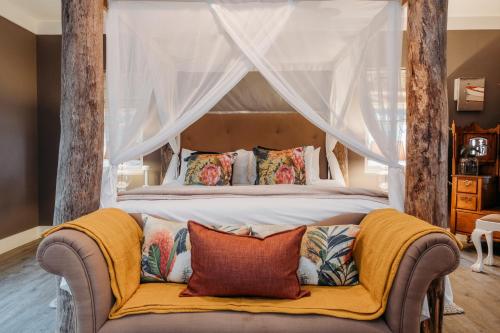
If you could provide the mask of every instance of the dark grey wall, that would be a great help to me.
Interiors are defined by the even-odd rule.
[[[500,30],[454,30],[448,31],[447,38],[447,54],[448,96],[449,114],[450,124],[454,121],[460,126],[468,125],[473,122],[479,123],[483,127],[489,127],[493,126],[500,121]],[[456,111],[456,103],[453,99],[453,90],[454,78],[467,77],[486,77],[484,110],[479,112],[473,111]],[[403,44],[403,66],[405,66],[406,60],[406,35],[405,33]]]
[[[37,150],[37,98],[36,75],[36,36],[0,16],[0,162],[0,239],[31,228],[38,225],[38,204],[37,193],[38,181]]]
[[[38,130],[39,136],[38,145],[38,149],[40,153],[38,169],[40,174],[38,195],[39,205],[39,217],[40,225],[52,225],[54,205],[59,142],[60,127],[59,108],[60,110],[61,53],[61,36],[51,35],[38,35],[36,44],[37,46],[37,71],[38,101]]]
[[[497,122],[500,122],[500,31],[496,30],[478,30],[474,31],[448,31],[448,38],[447,60],[448,80],[448,89],[449,111],[450,123],[454,120],[458,126],[462,126],[467,125],[473,122],[479,123],[483,128],[495,126]],[[484,110],[479,112],[469,111],[456,112],[456,103],[453,99],[453,83],[455,78],[464,77],[486,77]]]

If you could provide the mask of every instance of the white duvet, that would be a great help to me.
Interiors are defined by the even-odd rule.
[[[333,216],[345,213],[366,213],[376,209],[389,207],[387,200],[374,191],[373,196],[367,191],[353,189],[352,194],[345,189],[339,189],[340,194],[333,188],[329,191],[312,186],[299,186],[296,193],[290,196],[289,190],[279,185],[273,185],[281,188],[277,191],[271,191],[261,186],[248,186],[249,195],[240,195],[245,190],[240,187],[234,188],[228,187],[229,193],[207,195],[205,190],[194,196],[191,189],[188,197],[179,195],[179,190],[167,186],[141,189],[123,194],[115,206],[131,213],[138,213],[147,214],[175,221],[195,220],[201,223],[212,224],[233,224],[237,225],[254,224],[299,225],[309,224],[326,219]]]

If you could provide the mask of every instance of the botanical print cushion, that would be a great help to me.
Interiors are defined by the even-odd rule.
[[[223,153],[221,154],[193,154],[187,158],[187,169],[184,181],[185,186],[186,185],[224,186],[231,184],[232,174],[232,167],[237,153]]]
[[[358,284],[359,274],[353,256],[353,250],[355,239],[360,230],[358,225],[337,225],[335,226],[308,226],[303,238],[301,246],[301,257],[297,274],[301,283],[305,285],[338,286],[354,285]],[[262,238],[274,233],[293,228],[293,226],[263,225],[250,225],[252,235]]]
[[[256,184],[261,185],[288,184],[306,185],[306,175],[304,155],[304,148],[300,147],[279,151],[266,149],[259,147],[253,149],[257,162],[257,177]]]
[[[145,216],[144,234],[142,249],[141,272],[141,282],[169,282],[186,283],[192,274],[191,263],[191,247],[189,235],[187,227],[187,223],[168,221],[150,216]],[[211,226],[213,229],[220,230],[240,235],[248,235],[250,232],[250,228],[246,226],[232,226]]]

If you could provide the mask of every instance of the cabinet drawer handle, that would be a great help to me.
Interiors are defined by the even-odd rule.
[[[466,187],[470,186],[472,182],[470,180],[466,180],[465,179],[464,184]]]

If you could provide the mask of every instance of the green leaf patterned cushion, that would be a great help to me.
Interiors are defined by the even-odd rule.
[[[186,159],[187,163],[187,169],[184,181],[184,185],[224,186],[231,185],[232,173],[232,167],[236,157],[237,153],[207,154],[202,153],[200,154],[193,154]]]
[[[257,176],[256,185],[290,184],[305,185],[306,183],[306,175],[304,153],[304,147],[300,147],[284,150],[271,150],[259,147],[253,149],[257,163]]]
[[[191,275],[192,271],[191,266],[191,246],[187,227],[187,223],[173,222],[149,216],[144,217],[145,224],[144,224],[141,266],[141,282],[167,282],[186,283]],[[241,235],[250,235],[250,228],[247,226],[211,226],[212,228]]]
[[[301,246],[301,256],[297,273],[301,284],[306,285],[335,286],[349,286],[358,284],[359,278],[359,274],[353,256],[353,250],[356,237],[360,229],[358,225],[338,225],[334,226],[308,226],[303,238]],[[261,225],[250,225],[252,236],[265,237],[274,233],[293,228],[296,226]]]

